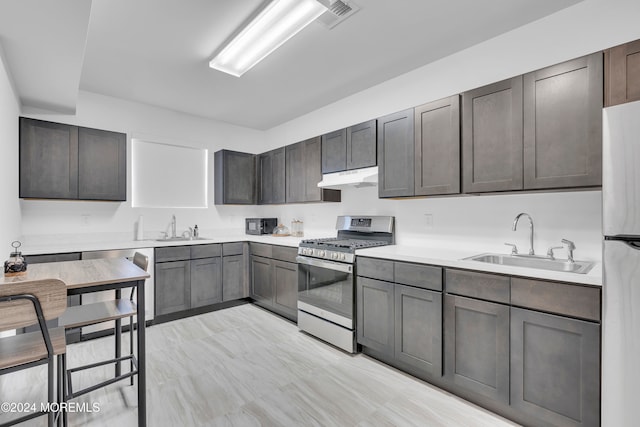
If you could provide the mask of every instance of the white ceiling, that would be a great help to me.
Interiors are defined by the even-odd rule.
[[[211,55],[263,1],[259,0],[22,0],[0,0],[0,45],[23,106],[73,113],[78,89],[153,105],[256,129],[268,129],[357,92],[579,2],[574,0],[354,0],[361,10],[331,30],[317,23],[312,24],[239,79],[207,67]]]

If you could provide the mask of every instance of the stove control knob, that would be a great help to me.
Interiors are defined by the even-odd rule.
[[[325,255],[325,251],[323,250],[319,250],[317,254],[320,257],[324,257]]]
[[[331,254],[331,258],[335,260],[336,259],[338,259],[338,253],[334,253],[336,252],[332,253]]]
[[[343,261],[346,260],[346,256],[343,252],[343,254],[340,254],[340,258],[339,259]]]

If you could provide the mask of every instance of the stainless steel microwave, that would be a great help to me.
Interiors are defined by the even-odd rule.
[[[277,218],[245,218],[245,233],[251,235],[272,234],[275,227],[277,227]]]

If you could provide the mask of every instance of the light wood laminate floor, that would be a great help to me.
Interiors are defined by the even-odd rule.
[[[441,390],[363,355],[349,355],[298,331],[296,325],[251,304],[247,304],[147,328],[148,426],[466,426],[500,427],[514,424]],[[99,404],[100,412],[69,413],[70,426],[136,426],[136,388],[122,382],[80,397],[74,401]],[[0,377],[0,400],[12,402],[39,402],[45,395],[46,369],[37,368]],[[113,337],[107,337],[68,346],[69,367],[110,356],[113,350]],[[74,377],[79,387],[99,376],[106,376],[114,370],[109,367]],[[44,417],[21,425],[28,426],[46,425]],[[126,353],[128,340],[125,334],[123,341]],[[0,422],[7,420],[6,414],[0,414]]]

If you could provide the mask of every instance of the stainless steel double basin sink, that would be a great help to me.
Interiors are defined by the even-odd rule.
[[[553,259],[546,257],[542,257],[531,255],[513,255],[486,253],[464,258],[464,260],[469,260],[482,262],[490,264],[499,265],[522,267],[562,272],[568,272],[581,274],[585,274],[590,271],[594,264],[593,262],[585,261],[577,261],[571,262],[564,260]]]

